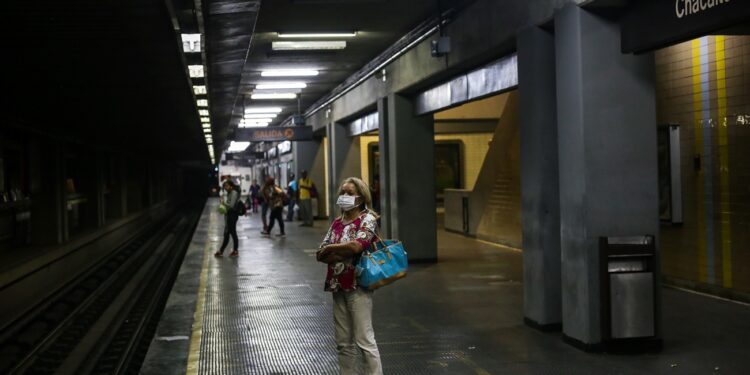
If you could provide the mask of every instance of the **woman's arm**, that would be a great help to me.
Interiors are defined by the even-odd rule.
[[[357,240],[344,243],[327,245],[320,250],[317,255],[317,260],[326,263],[334,263],[348,259],[360,253],[364,250],[361,244]]]

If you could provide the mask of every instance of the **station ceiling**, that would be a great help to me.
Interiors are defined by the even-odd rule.
[[[233,138],[233,130],[243,115],[243,106],[267,106],[282,107],[283,111],[272,121],[271,126],[278,125],[297,113],[298,105],[302,112],[424,20],[438,16],[441,10],[471,2],[471,0],[284,0],[240,1],[235,14],[215,14],[211,9],[228,1],[209,0],[204,4],[207,40],[209,95],[214,136],[218,156],[223,143]],[[302,81],[308,86],[299,93],[299,103],[295,100],[252,100],[251,94],[258,91],[255,85],[274,81]],[[347,46],[343,50],[311,51],[280,51],[272,49],[272,42],[289,40],[322,41],[345,41]],[[261,78],[261,71],[268,69],[295,69],[310,68],[320,71],[316,77]],[[356,36],[344,38],[283,39],[278,33],[337,33],[356,32]],[[252,24],[244,23],[244,30],[230,25],[252,18],[256,16]],[[246,55],[240,50],[243,45],[246,49]],[[254,8],[258,13],[250,15]],[[249,39],[248,30],[253,32]]]

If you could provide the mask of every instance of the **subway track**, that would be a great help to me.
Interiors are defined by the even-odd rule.
[[[123,244],[109,256],[90,267],[54,296],[8,327],[0,336],[0,374],[137,374],[154,332],[164,305],[201,212],[201,205],[183,209],[168,218],[155,223],[152,227]]]

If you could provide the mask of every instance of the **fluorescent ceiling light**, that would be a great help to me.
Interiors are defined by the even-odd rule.
[[[201,117],[200,119],[202,123],[210,123],[210,121],[209,117]]]
[[[209,111],[204,109],[202,109],[198,111],[200,116],[209,116]]]
[[[346,48],[346,41],[274,41],[272,44],[272,50],[278,51],[289,50],[340,50]]]
[[[255,85],[255,89],[263,90],[268,89],[299,89],[307,87],[306,83],[302,82],[270,82],[266,83],[262,83]]]
[[[282,112],[282,108],[280,107],[246,107],[244,111],[246,113],[244,114],[257,113],[278,113]]]
[[[181,34],[182,41],[183,45],[183,51],[186,53],[201,52],[201,34]]]
[[[255,94],[255,93],[251,95],[251,99],[261,100],[274,99],[294,99],[298,96],[297,95],[293,93],[261,93]]]
[[[231,141],[228,149],[227,152],[241,152],[245,150],[250,144],[250,142],[243,142]]]
[[[203,129],[204,133],[209,133],[206,135],[210,135],[211,131],[211,129],[209,128],[205,128]]]
[[[274,120],[271,118],[255,118],[251,119],[243,120],[245,123],[258,122],[264,122],[269,123]]]
[[[251,114],[246,114],[244,115],[244,119],[255,119],[268,118],[272,119],[278,116],[274,113],[249,113]]]
[[[188,65],[189,75],[192,78],[200,78],[204,77],[204,69],[202,65]]]
[[[194,92],[197,95],[207,94],[206,86],[204,85],[195,85],[193,86]]]
[[[270,69],[268,70],[264,70],[261,72],[261,76],[266,77],[282,77],[305,76],[316,76],[320,73],[318,70],[308,69]]]
[[[206,99],[197,99],[196,102],[198,107],[208,107],[208,100]]]
[[[210,129],[211,127],[210,123],[203,123],[202,126],[205,129]]]
[[[248,124],[240,124],[239,127],[242,128],[246,128],[263,127],[267,127],[268,125],[268,123],[250,123]]]
[[[357,34],[356,30],[355,32],[349,32],[327,33],[277,33],[278,37],[283,38],[342,38],[355,37]]]

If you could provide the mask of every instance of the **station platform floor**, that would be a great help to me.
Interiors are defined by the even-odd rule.
[[[668,288],[663,288],[664,348],[659,354],[619,355],[586,353],[564,343],[559,332],[544,333],[523,325],[522,262],[521,252],[438,230],[439,262],[411,266],[409,276],[374,293],[374,325],[385,374],[741,374],[750,372],[750,346],[746,342],[750,329],[750,306]],[[239,219],[240,257],[212,257],[222,239],[223,217],[216,212],[217,200],[211,199],[207,203],[141,371],[145,374],[337,374],[330,294],[323,291],[325,265],[315,262],[314,253],[327,228],[327,222],[317,221],[314,228],[298,227],[299,222],[287,223],[286,238],[260,236],[261,223],[257,214]]]

